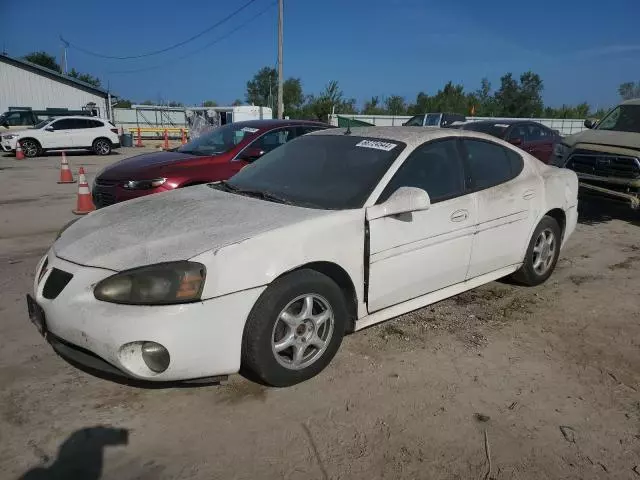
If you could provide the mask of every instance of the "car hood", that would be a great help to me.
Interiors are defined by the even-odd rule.
[[[140,175],[147,171],[156,170],[169,165],[177,165],[199,159],[204,158],[175,151],[164,151],[143,154],[121,160],[103,169],[98,175],[101,179],[108,180],[122,180],[141,179]]]
[[[201,185],[147,196],[114,205],[94,212],[70,226],[54,244],[54,252],[59,257],[75,263],[118,271],[156,263],[189,259],[201,253],[237,243],[265,232],[310,219],[330,214],[330,211],[302,208],[219,191],[206,185]]]
[[[608,146],[628,148],[633,149],[640,150],[640,133],[628,132],[623,132],[592,129],[594,130],[586,130],[576,134],[568,136],[564,139],[564,143],[572,147],[579,145],[587,146],[588,144]]]

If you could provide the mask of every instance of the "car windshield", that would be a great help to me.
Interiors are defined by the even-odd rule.
[[[261,194],[266,199],[273,198],[289,204],[305,207],[325,209],[352,209],[362,207],[374,188],[397,157],[407,147],[403,142],[350,135],[307,135],[293,140],[261,157],[260,160],[243,169],[224,185],[212,184],[214,188],[227,188],[240,194],[245,193]]]
[[[500,138],[504,138],[504,135],[509,125],[506,124],[494,123],[476,122],[472,122],[461,126],[462,129],[484,133]]]
[[[47,125],[47,124],[51,122],[52,119],[48,119],[40,122],[33,126],[32,129],[40,129]]]
[[[409,119],[405,124],[405,126],[422,126],[423,124],[424,119],[425,115],[415,115],[415,116]]]
[[[261,129],[244,125],[241,123],[232,123],[218,128],[202,135],[194,139],[177,149],[178,152],[200,155],[216,155],[225,153],[231,150],[243,140],[257,135]]]
[[[596,126],[596,130],[604,130],[640,133],[640,105],[620,105],[607,114]]]

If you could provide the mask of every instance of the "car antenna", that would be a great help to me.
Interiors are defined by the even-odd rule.
[[[350,119],[347,119],[347,129],[344,133],[344,135],[351,135],[352,131],[351,133],[350,123]]]

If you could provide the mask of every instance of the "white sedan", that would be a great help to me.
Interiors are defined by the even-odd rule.
[[[496,138],[465,130],[376,127],[326,130],[303,136],[269,153],[226,182],[213,183],[136,199],[93,212],[65,229],[37,267],[33,297],[28,297],[31,318],[60,355],[80,365],[135,379],[151,381],[192,381],[216,379],[238,372],[271,386],[290,386],[322,372],[336,353],[346,332],[358,330],[509,275],[526,285],[538,285],[552,275],[560,250],[576,227],[578,181],[574,172],[544,165],[536,158]]]

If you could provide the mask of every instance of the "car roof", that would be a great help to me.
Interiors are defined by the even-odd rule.
[[[286,126],[297,126],[304,125],[315,126],[332,127],[332,125],[326,123],[313,121],[292,119],[264,119],[260,120],[252,120],[233,122],[234,125],[244,126],[254,128],[270,128]]]
[[[475,124],[488,125],[510,125],[508,126],[526,123],[540,123],[534,120],[525,120],[503,119],[496,119],[494,120],[486,120],[470,121],[462,125],[463,127],[467,125]]]
[[[463,131],[456,129],[432,127],[427,128],[419,126],[415,127],[409,126],[375,126],[371,127],[351,127],[351,135],[361,137],[366,137],[403,142],[408,146],[415,147],[427,141],[440,138],[461,136],[470,137],[475,137],[491,141],[497,143],[495,137],[480,132],[470,131]],[[333,129],[321,130],[307,134],[309,135],[344,135],[348,128],[335,128]]]
[[[98,120],[105,122],[108,122],[109,120],[103,118],[91,116],[83,115],[57,115],[53,114],[51,118],[51,121],[59,119],[80,119],[85,120],[89,119]]]
[[[640,105],[640,98],[635,98],[633,99],[627,100],[622,102],[621,104],[624,105]]]

